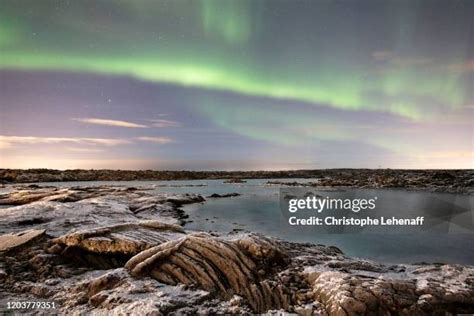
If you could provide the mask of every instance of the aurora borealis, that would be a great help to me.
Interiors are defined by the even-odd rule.
[[[3,167],[203,169],[277,169],[345,167],[442,168],[473,168],[474,54],[474,3],[468,0],[374,1],[201,0],[147,1],[19,1],[3,0],[0,12],[0,97],[2,116],[0,120],[0,162]]]

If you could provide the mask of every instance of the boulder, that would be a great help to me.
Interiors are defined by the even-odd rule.
[[[45,230],[39,230],[31,229],[33,230],[28,230],[16,233],[12,233],[0,235],[0,252],[7,252],[19,247],[23,246],[40,238],[45,235]]]

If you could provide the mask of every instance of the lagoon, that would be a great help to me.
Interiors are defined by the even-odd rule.
[[[345,253],[351,256],[371,259],[388,263],[442,262],[447,263],[474,264],[474,234],[467,230],[462,233],[441,233],[433,234],[427,233],[405,234],[351,234],[315,233],[299,227],[290,227],[282,223],[280,213],[279,185],[266,185],[272,179],[253,179],[243,183],[223,183],[223,180],[159,181],[138,181],[41,183],[42,185],[73,186],[108,185],[145,186],[157,193],[198,193],[206,197],[212,194],[240,193],[240,196],[225,198],[208,198],[206,202],[188,205],[183,208],[189,216],[185,228],[190,230],[211,231],[226,233],[234,231],[252,231],[290,241],[305,242],[337,246]],[[443,193],[435,193],[418,191],[412,192],[399,189],[328,189],[320,191],[336,197],[340,194],[349,195],[377,196],[379,208],[387,218],[395,215],[400,218],[408,218],[413,210],[430,213],[447,214],[458,208],[465,210],[463,214],[465,221],[473,221],[474,196],[470,195]],[[315,179],[289,179],[288,181],[311,182]]]

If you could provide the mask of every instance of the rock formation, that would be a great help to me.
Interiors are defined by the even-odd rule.
[[[207,198],[219,198],[236,197],[242,195],[238,193],[233,192],[235,193],[230,193],[222,194],[214,193],[206,197]]]
[[[30,230],[24,231],[17,233],[12,233],[0,235],[0,252],[10,251],[11,250],[24,245],[28,243],[32,242],[37,239],[44,235],[45,230],[34,230]]]
[[[246,183],[247,181],[240,178],[232,178],[230,179],[224,180],[223,183],[228,183],[230,184],[235,183],[237,184],[242,183]]]
[[[179,225],[182,213],[177,211],[182,204],[203,201],[199,195],[177,195],[155,194],[139,188],[98,187],[81,190],[74,188],[29,188],[38,193],[34,201],[25,204],[25,194],[13,190],[2,197],[2,201],[15,201],[22,205],[0,209],[0,306],[13,297],[19,300],[54,300],[57,304],[56,313],[65,314],[247,314],[279,311],[307,315],[427,315],[453,313],[472,313],[474,309],[474,267],[450,264],[385,265],[367,260],[347,257],[337,248],[311,244],[292,243],[251,233],[239,234],[215,234],[187,231]]]
[[[204,233],[199,233],[188,235],[180,239],[165,243],[142,252],[129,260],[125,266],[135,277],[146,273],[161,282],[174,285],[179,284],[194,285],[224,299],[229,299],[236,294],[245,298],[254,312],[263,312],[273,308],[288,308],[289,304],[287,291],[282,283],[269,278],[276,266],[283,266],[286,256],[279,248],[277,244],[263,238],[247,237],[242,239],[230,240],[220,239]]]

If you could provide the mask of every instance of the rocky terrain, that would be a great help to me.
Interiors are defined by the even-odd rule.
[[[320,178],[307,182],[270,180],[265,184],[270,185],[324,187],[376,188],[374,189],[384,188],[427,191],[432,192],[441,192],[467,194],[474,194],[474,171],[465,170],[461,171],[446,170],[442,171],[422,170],[374,170],[370,172],[364,172],[361,170],[353,170],[351,171],[341,172]]]
[[[474,267],[449,264],[411,264],[390,266],[366,260],[348,257],[335,247],[319,245],[292,243],[251,233],[222,234],[188,231],[181,225],[186,216],[180,207],[189,203],[205,203],[205,199],[197,194],[154,194],[145,187],[131,187],[111,186],[58,188],[32,185],[11,187],[0,196],[0,308],[5,313],[7,301],[24,301],[43,300],[56,302],[56,314],[102,314],[106,313],[143,315],[178,314],[242,314],[284,312],[306,315],[442,315],[474,312]]]
[[[36,169],[21,170],[15,169],[0,169],[0,183],[21,183],[77,181],[122,181],[145,180],[183,180],[206,179],[225,179],[225,183],[245,183],[245,179],[267,179],[300,178],[314,179],[314,184],[320,186],[338,187],[342,186],[364,188],[400,188],[425,190],[441,192],[464,193],[474,193],[474,170],[408,170],[386,169],[332,169],[310,170],[274,171],[234,171],[230,172],[222,171],[164,171],[142,170],[138,171],[116,170],[66,170]]]

